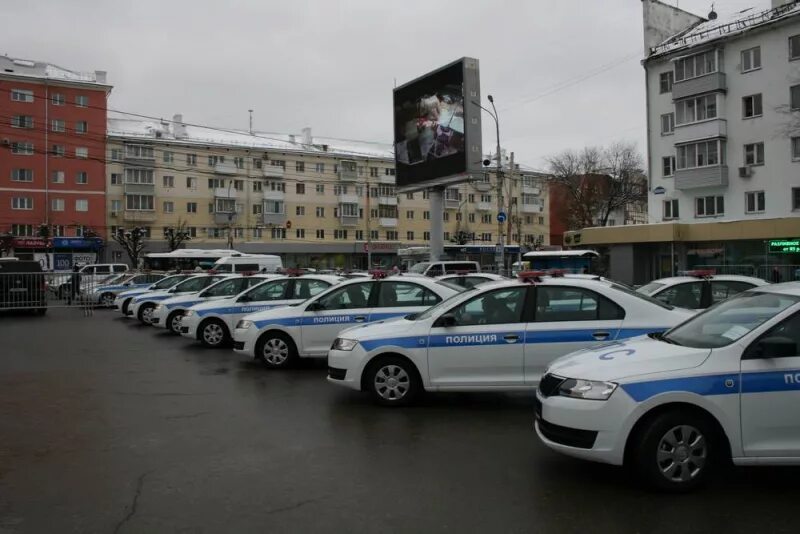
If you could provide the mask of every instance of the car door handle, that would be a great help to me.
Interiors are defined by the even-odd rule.
[[[362,322],[366,321],[366,316],[355,316],[354,319],[355,322]]]
[[[607,332],[599,331],[592,333],[592,337],[596,340],[604,340],[608,338],[610,334]]]
[[[504,340],[511,342],[515,342],[519,340],[519,335],[515,335],[511,334],[513,335],[508,335],[504,336]]]

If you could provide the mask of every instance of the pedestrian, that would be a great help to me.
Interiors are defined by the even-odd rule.
[[[197,265],[194,270],[194,272],[202,272],[203,270],[201,266],[199,265]]]
[[[77,264],[73,267],[73,271],[70,277],[70,289],[68,295],[68,304],[72,306],[73,299],[77,300],[77,296],[80,294],[81,284],[81,279],[80,268]]]
[[[773,268],[772,275],[772,281],[773,283],[777,283],[781,282],[781,275],[779,270],[777,266]]]

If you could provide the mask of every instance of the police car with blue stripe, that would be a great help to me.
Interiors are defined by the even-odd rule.
[[[336,284],[342,282],[344,278],[331,275],[306,275],[304,276],[281,276],[259,284],[233,297],[195,304],[185,312],[179,326],[180,332],[184,337],[201,341],[206,347],[218,347],[229,343],[231,339],[230,334],[241,319],[250,314],[275,308],[299,304]]]
[[[230,276],[229,274],[216,274],[212,275],[201,274],[191,277],[179,283],[167,290],[148,292],[133,298],[125,315],[137,318],[142,323],[149,325],[154,310],[159,302],[180,295],[196,294],[216,282]]]
[[[374,273],[372,279],[358,278],[342,282],[297,306],[274,309],[248,315],[238,322],[233,333],[234,350],[259,359],[270,368],[281,368],[289,366],[298,357],[325,357],[333,341],[341,330],[355,325],[418,313],[458,293],[458,288],[426,277],[414,277],[398,275],[386,277],[384,273]]]
[[[144,274],[135,274],[127,278],[124,282],[100,285],[96,287],[87,295],[87,299],[93,304],[108,307],[112,307],[115,301],[116,295],[124,291],[134,289],[144,289],[161,280],[165,276],[158,274],[142,273]]]
[[[135,296],[141,295],[150,291],[155,291],[166,290],[171,288],[178,283],[184,280],[190,276],[189,274],[180,274],[166,277],[146,287],[141,287],[134,289],[128,289],[117,294],[114,300],[114,308],[120,311],[124,315],[126,315],[128,305]]]
[[[578,279],[544,275],[536,272],[522,272],[520,279],[480,284],[414,317],[346,330],[335,340],[328,356],[330,382],[358,390],[369,391],[379,403],[386,405],[408,404],[420,391],[509,391],[535,388],[548,364],[558,357],[578,349],[603,342],[616,341],[655,331],[663,331],[693,315],[690,311],[676,309],[615,283],[600,279]]]
[[[579,458],[633,467],[637,474],[657,488],[677,491],[688,490],[703,482],[722,459],[731,459],[735,465],[800,465],[800,282],[762,286],[742,292],[660,335],[652,335],[621,343],[614,343],[565,356],[551,364],[536,394],[535,429],[544,443],[555,450]]]

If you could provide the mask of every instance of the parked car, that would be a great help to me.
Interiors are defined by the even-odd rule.
[[[41,315],[45,314],[47,310],[47,284],[39,261],[11,260],[3,258],[0,262],[0,310],[12,309],[19,310],[29,310]]]
[[[691,271],[685,276],[669,277],[656,280],[636,289],[641,293],[654,297],[669,305],[689,309],[704,309],[743,291],[756,287],[769,284],[765,280],[753,277],[734,275],[717,275],[707,271]]]

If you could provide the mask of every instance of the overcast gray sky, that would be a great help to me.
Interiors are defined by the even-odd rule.
[[[500,115],[502,147],[515,151],[517,160],[544,169],[546,156],[564,149],[606,144],[615,140],[632,140],[645,152],[644,76],[640,61],[643,52],[641,0],[457,0],[439,1],[231,0],[214,2],[193,0],[34,0],[0,3],[0,18],[5,21],[0,51],[11,56],[48,61],[77,70],[106,70],[114,87],[110,108],[169,118],[180,111],[188,122],[247,129],[249,108],[255,109],[255,127],[261,131],[295,133],[310,125],[315,135],[392,142],[391,96],[393,87],[464,55],[480,59],[483,96],[493,94]],[[770,3],[766,0],[716,0],[716,10],[721,13]],[[702,16],[709,12],[710,0],[665,0]],[[484,151],[495,145],[493,123],[484,117]]]

